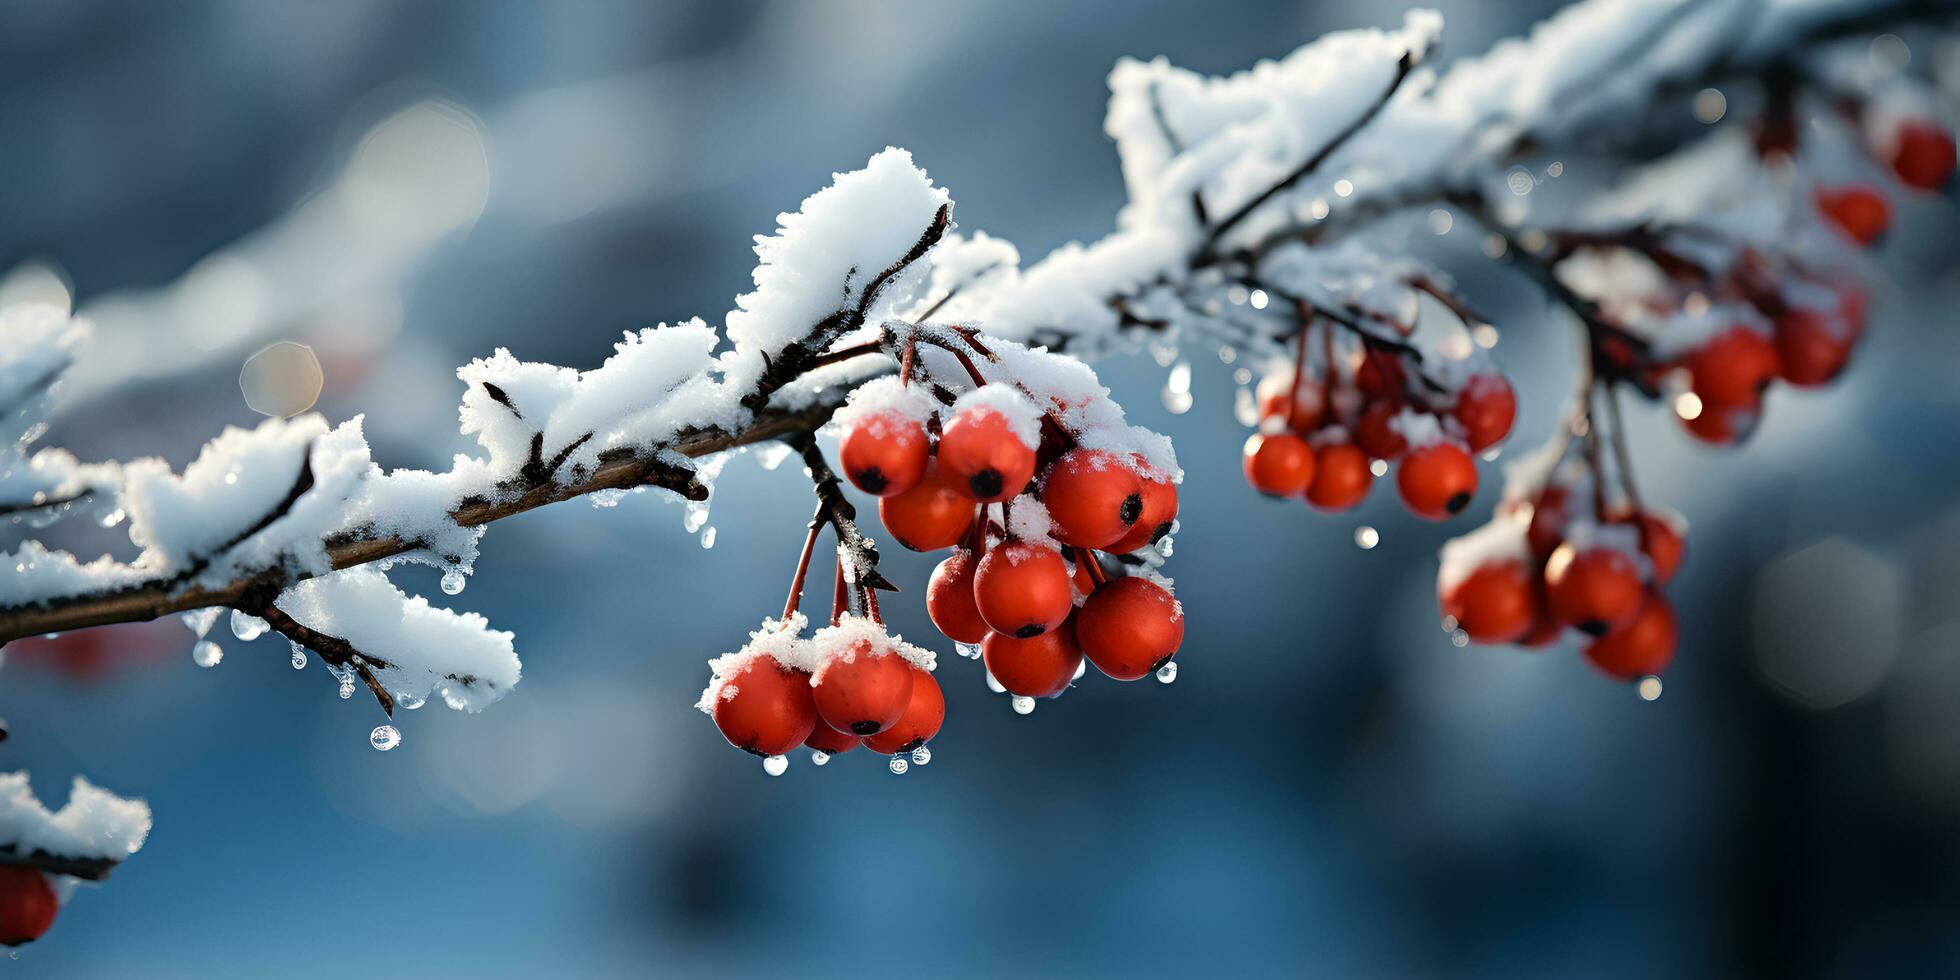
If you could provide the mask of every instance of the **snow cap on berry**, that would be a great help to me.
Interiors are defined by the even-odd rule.
[[[989,409],[999,414],[1007,422],[1009,430],[1017,440],[1031,450],[1039,448],[1041,411],[1029,399],[1013,386],[1005,383],[991,383],[961,394],[952,407],[952,413],[956,415],[970,410]]]
[[[930,395],[919,386],[902,384],[896,376],[885,376],[865,382],[852,391],[843,407],[839,408],[832,417],[832,424],[841,429],[849,429],[862,422],[882,416],[893,415],[923,424],[933,413],[936,405]]]
[[[1501,511],[1481,527],[1445,542],[1440,551],[1437,585],[1440,594],[1445,594],[1480,568],[1508,561],[1518,561],[1529,569],[1533,562],[1527,536],[1530,520],[1528,511]]]
[[[695,705],[697,709],[712,716],[716,702],[736,697],[737,687],[727,682],[757,658],[766,656],[774,659],[785,668],[807,670],[813,669],[814,657],[811,642],[802,635],[809,621],[800,611],[785,620],[766,618],[756,630],[750,633],[750,641],[738,650],[709,660],[711,678]]]
[[[848,612],[836,624],[818,629],[806,643],[813,686],[821,679],[824,668],[835,662],[850,662],[856,658],[860,643],[868,644],[872,650],[901,657],[923,670],[930,671],[936,669],[936,654],[931,650],[907,643],[898,635],[890,632],[885,624]]]

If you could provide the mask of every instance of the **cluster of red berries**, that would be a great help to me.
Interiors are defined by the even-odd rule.
[[[1666,329],[1656,335],[1671,346],[1668,355],[1642,358],[1626,347],[1610,343],[1605,349],[1610,362],[1652,391],[1673,385],[1684,395],[1675,399],[1676,413],[1689,433],[1705,442],[1726,446],[1744,441],[1760,422],[1766,394],[1776,381],[1805,388],[1828,384],[1844,370],[1867,325],[1867,302],[1864,290],[1854,283],[1804,271],[1788,261],[1777,262],[1747,248],[1741,251],[1728,273],[1713,283],[1714,297],[1692,292],[1689,300],[1707,308],[1684,316],[1680,323],[1713,324],[1713,330],[1688,328],[1696,342],[1684,345]]]
[[[1956,167],[1956,146],[1953,135],[1927,120],[1906,120],[1874,138],[1874,150],[1903,186],[1914,191],[1929,193],[1941,191],[1953,178]],[[1890,226],[1891,205],[1879,187],[1867,182],[1856,182],[1817,188],[1816,201],[1820,213],[1859,245],[1869,246],[1876,243]]]
[[[1260,382],[1258,394],[1259,429],[1245,443],[1243,464],[1247,482],[1262,494],[1279,498],[1303,497],[1321,511],[1343,511],[1360,504],[1387,463],[1398,462],[1396,486],[1409,511],[1428,520],[1444,520],[1462,511],[1475,495],[1478,478],[1474,457],[1508,436],[1517,411],[1514,391],[1506,379],[1492,369],[1463,371],[1454,385],[1420,374],[1421,364],[1409,365],[1401,352],[1365,343],[1357,356],[1334,364],[1318,382],[1307,375],[1302,355],[1295,367],[1270,373]]]
[[[52,925],[60,908],[60,901],[47,875],[35,868],[0,863],[0,945],[19,946],[40,938]]]
[[[1167,668],[1184,638],[1183,612],[1164,581],[1147,571],[1167,550],[1178,509],[1174,460],[1163,437],[1123,424],[1121,411],[1080,363],[957,328],[889,327],[902,372],[858,386],[836,419],[843,432],[837,458],[852,485],[878,498],[881,521],[896,540],[914,551],[957,549],[933,571],[925,602],[930,619],[945,635],[983,659],[991,677],[1025,713],[1033,698],[1056,697],[1070,687],[1088,660],[1114,679],[1130,681]],[[731,744],[764,758],[772,775],[786,768],[785,751],[806,744],[819,764],[860,744],[891,757],[894,773],[931,759],[925,744],[939,731],[945,709],[931,654],[888,634],[878,616],[874,578],[842,545],[831,624],[805,640],[797,603],[819,527],[813,522],[782,619],[765,622],[741,651],[712,662],[714,677],[700,703]],[[956,381],[924,354],[926,345],[952,356],[966,375]]]
[[[927,610],[939,630],[959,644],[977,645],[991,676],[1016,697],[1054,697],[1069,688],[1084,657],[1115,680],[1136,680],[1168,664],[1183,640],[1182,611],[1167,588],[1147,577],[1109,575],[1097,553],[1127,554],[1144,550],[1170,533],[1178,511],[1177,491],[1170,475],[1141,454],[1085,446],[1095,434],[1070,431],[1053,408],[1038,408],[1019,387],[993,382],[961,396],[942,423],[936,411],[921,419],[896,406],[859,413],[848,427],[839,450],[846,476],[860,489],[880,497],[880,518],[896,540],[915,551],[958,549],[935,569],[927,593]]]
[[[809,746],[818,765],[862,745],[899,761],[908,752],[920,765],[931,757],[923,750],[940,729],[946,715],[943,694],[931,672],[936,665],[933,655],[892,635],[874,618],[842,612],[831,625],[804,639],[805,617],[794,612],[787,620],[766,620],[741,650],[711,662],[713,677],[698,706],[708,713],[725,738],[736,747],[765,759],[767,771],[779,775],[786,767],[785,754],[799,746]]]
[[[1672,605],[1660,589],[1675,575],[1685,555],[1685,524],[1678,515],[1651,510],[1620,509],[1602,515],[1599,498],[1587,499],[1589,480],[1582,476],[1531,488],[1513,488],[1490,523],[1444,545],[1437,589],[1446,628],[1460,630],[1468,640],[1536,647],[1551,645],[1569,628],[1591,637],[1584,654],[1600,670],[1624,681],[1659,674],[1674,657],[1679,631]]]

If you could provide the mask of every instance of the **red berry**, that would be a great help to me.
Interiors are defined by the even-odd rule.
[[[1527,648],[1540,648],[1548,646],[1557,641],[1564,632],[1565,625],[1554,617],[1543,611],[1542,587],[1539,591],[1538,602],[1541,612],[1528,631],[1521,637],[1514,641],[1515,645]]]
[[[836,730],[862,736],[873,735],[886,730],[899,720],[907,705],[913,681],[913,664],[893,651],[861,639],[850,644],[844,652],[827,660],[815,671],[812,689],[816,709],[823,722]]]
[[[59,902],[45,875],[36,869],[14,865],[0,864],[0,945],[18,946],[40,938],[51,927],[59,910]]]
[[[1355,445],[1335,442],[1319,449],[1315,474],[1306,494],[1308,502],[1323,511],[1340,511],[1350,509],[1362,501],[1370,490],[1374,477],[1368,455]]]
[[[1387,460],[1398,459],[1408,451],[1407,438],[1390,422],[1403,411],[1400,401],[1376,401],[1367,407],[1356,422],[1354,434],[1355,444],[1371,458]]]
[[[1476,467],[1469,453],[1459,446],[1448,442],[1438,442],[1412,450],[1400,464],[1397,476],[1397,485],[1406,506],[1416,515],[1431,520],[1444,520],[1462,511],[1473,498],[1478,482]]]
[[[928,438],[922,424],[895,411],[884,411],[871,414],[857,421],[845,435],[840,445],[839,458],[847,477],[860,490],[881,497],[895,496],[913,487],[925,472],[929,458]]]
[[[1940,127],[1923,120],[1904,123],[1896,134],[1891,163],[1899,179],[1908,186],[1925,191],[1938,191],[1952,179],[1956,165],[1956,148],[1954,138]]]
[[[1527,532],[1527,542],[1533,554],[1542,557],[1548,556],[1563,542],[1566,524],[1569,520],[1570,492],[1563,486],[1554,485],[1546,487],[1532,504],[1532,513]]]
[[[1524,637],[1536,623],[1539,615],[1536,585],[1522,561],[1508,560],[1481,565],[1441,594],[1441,609],[1472,639],[1482,643],[1509,643]]]
[[[1284,425],[1296,434],[1305,434],[1317,428],[1324,412],[1324,397],[1321,387],[1310,379],[1301,380],[1296,389],[1294,371],[1282,370],[1267,375],[1260,381],[1257,391],[1260,419],[1281,419]],[[1292,402],[1291,416],[1287,415],[1289,396]]]
[[[940,437],[937,458],[949,484],[969,498],[984,503],[1001,502],[1020,494],[1034,476],[1036,458],[1034,448],[1021,441],[1007,417],[994,407],[982,404],[967,408],[954,415],[946,424]]]
[[[862,737],[841,732],[832,728],[819,717],[810,734],[803,743],[806,747],[832,755],[847,753],[865,742]]]
[[[911,751],[925,745],[935,736],[943,725],[946,709],[941,687],[930,673],[912,664],[913,680],[909,701],[900,719],[885,731],[864,739],[864,744],[873,751],[886,755]]]
[[[1312,480],[1316,468],[1313,450],[1299,436],[1286,432],[1271,433],[1256,433],[1249,438],[1244,447],[1243,469],[1249,484],[1260,493],[1274,497],[1292,497],[1302,495]]]
[[[1074,605],[1068,566],[1054,549],[1024,541],[1011,541],[987,553],[978,564],[974,577],[976,607],[993,632],[1025,638],[1056,629],[1066,620]]]
[[[1115,554],[1127,554],[1154,543],[1169,533],[1178,513],[1178,496],[1176,486],[1167,478],[1156,478],[1146,474],[1141,477],[1142,511],[1136,523],[1119,539],[1102,550]]]
[[[1654,585],[1664,585],[1674,577],[1685,556],[1685,526],[1677,515],[1648,512],[1642,512],[1632,518],[1639,532],[1640,547],[1652,566]]]
[[[1143,484],[1134,470],[1123,460],[1105,451],[1077,448],[1063,455],[1047,472],[1041,484],[1041,499],[1054,523],[1053,538],[1068,546],[1104,549],[1125,536],[1141,519],[1143,511]]]
[[[1407,380],[1406,371],[1398,355],[1370,346],[1366,351],[1356,368],[1354,378],[1357,388],[1371,400],[1400,400],[1404,392]]]
[[[879,513],[886,530],[904,547],[917,551],[931,551],[956,545],[964,538],[971,525],[975,510],[974,502],[943,479],[937,461],[929,461],[925,472],[912,488],[896,496],[880,498]]]
[[[1861,183],[1838,188],[1820,188],[1816,195],[1819,212],[1860,245],[1869,246],[1881,237],[1889,224],[1890,210],[1887,200],[1876,188]]]
[[[1691,377],[1691,387],[1706,407],[1753,407],[1759,403],[1764,389],[1778,374],[1779,366],[1776,348],[1763,334],[1744,326],[1732,326],[1687,356],[1685,363]]]
[[[712,716],[717,727],[731,745],[759,756],[782,755],[805,741],[818,721],[808,673],[786,667],[768,654],[760,654],[725,679],[713,703]]]
[[[1007,692],[1014,695],[1029,697],[1052,697],[1067,689],[1084,658],[1071,623],[1030,638],[1020,638],[998,633],[990,634],[982,644],[982,656],[987,669]]]
[[[1471,378],[1458,395],[1452,411],[1453,416],[1462,427],[1471,452],[1479,452],[1501,441],[1509,432],[1515,419],[1516,404],[1514,391],[1506,379],[1496,374],[1479,374]]]
[[[1649,593],[1638,613],[1625,628],[1593,641],[1585,650],[1585,655],[1599,669],[1611,676],[1628,681],[1662,672],[1673,658],[1678,642],[1678,624],[1675,613],[1666,597],[1658,593]]]
[[[1793,385],[1811,387],[1822,385],[1836,377],[1848,362],[1855,337],[1848,323],[1833,320],[1826,312],[1804,308],[1791,308],[1776,318],[1774,332],[1781,377]]]
[[[1740,443],[1752,433],[1760,417],[1759,406],[1742,406],[1736,407],[1704,404],[1696,418],[1682,418],[1683,425],[1691,435],[1704,442],[1715,445],[1732,445]]]
[[[978,559],[973,552],[962,549],[947,558],[936,567],[930,578],[926,595],[927,611],[935,626],[945,635],[956,642],[972,644],[979,643],[990,630],[975,605],[974,574]]]
[[[1557,619],[1593,636],[1602,636],[1627,626],[1639,611],[1644,591],[1636,566],[1630,557],[1612,548],[1596,547],[1579,550],[1568,541],[1554,551],[1545,568],[1546,599],[1548,608]]]
[[[1155,583],[1137,576],[1113,580],[1091,594],[1075,618],[1075,636],[1084,654],[1100,671],[1119,681],[1139,680],[1171,660],[1180,646],[1186,629],[1182,610],[1170,592]]]

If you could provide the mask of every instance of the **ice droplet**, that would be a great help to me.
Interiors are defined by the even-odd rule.
[[[705,524],[709,516],[710,504],[704,500],[689,500],[685,505],[683,525],[685,530],[690,533],[698,532]]]
[[[979,659],[982,654],[979,645],[960,642],[956,642],[955,647],[957,655],[963,658],[970,659]]]
[[[811,755],[811,761],[813,765],[821,767],[826,765],[830,760],[831,756],[827,752],[820,750],[812,750]]]
[[[1452,645],[1459,648],[1467,647],[1469,640],[1468,633],[1461,629],[1456,629],[1451,633],[1450,638]]]
[[[1156,671],[1155,677],[1161,684],[1172,684],[1178,677],[1178,667],[1175,660],[1165,664]]]
[[[927,765],[931,762],[933,757],[930,749],[925,746],[921,746],[911,751],[911,762],[916,765],[923,766]]]
[[[450,569],[444,573],[440,581],[440,588],[445,594],[453,596],[463,592],[466,584],[466,577],[459,569]]]
[[[788,759],[782,755],[767,756],[763,761],[763,770],[772,777],[782,776],[788,769]]]
[[[308,664],[308,655],[304,647],[295,642],[290,644],[291,654],[290,662],[294,670],[303,670]]]
[[[1655,701],[1663,694],[1663,687],[1661,679],[1657,676],[1650,675],[1642,678],[1637,683],[1636,690],[1639,697],[1643,700],[1649,702]]]
[[[375,750],[385,752],[393,749],[399,745],[401,740],[400,732],[393,725],[381,725],[372,730],[370,736],[370,743]]]
[[[216,606],[184,613],[180,617],[186,625],[197,637],[201,638],[205,636],[215,622],[222,609]]]
[[[395,693],[396,705],[406,710],[418,710],[426,704],[427,700],[426,696],[422,696],[402,693]]]
[[[1005,689],[989,670],[985,674],[986,684],[990,691],[996,694],[1006,694]]]
[[[1174,539],[1172,535],[1167,534],[1155,543],[1154,548],[1160,556],[1166,559],[1171,558],[1174,550]]]
[[[208,640],[200,640],[194,645],[192,653],[194,662],[201,667],[208,668],[217,666],[223,660],[224,652],[215,642]]]
[[[1370,550],[1376,547],[1380,541],[1380,535],[1376,528],[1364,525],[1357,528],[1354,533],[1354,540],[1357,546],[1363,550]]]
[[[241,641],[250,642],[263,635],[269,628],[268,624],[263,620],[239,610],[233,609],[230,618],[230,627],[234,636]]]
[[[1011,706],[1015,713],[1022,715],[1028,715],[1032,713],[1036,706],[1033,698],[1024,696],[1016,696],[1012,699]]]
[[[717,528],[710,526],[703,529],[700,536],[700,541],[702,549],[713,549],[717,535]]]
[[[890,772],[895,775],[904,775],[909,769],[910,765],[907,759],[902,755],[893,755],[890,760],[888,766]]]
[[[1085,676],[1087,668],[1087,662],[1086,659],[1078,663],[1071,681],[1079,681]]]

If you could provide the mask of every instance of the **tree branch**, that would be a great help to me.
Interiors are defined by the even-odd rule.
[[[291,641],[311,650],[325,662],[337,667],[356,672],[372,692],[385,714],[392,717],[394,710],[394,699],[381,685],[373,672],[374,668],[389,669],[393,666],[389,661],[364,653],[346,640],[317,631],[302,624],[271,602],[236,607],[267,622],[269,627]]]
[[[0,865],[28,867],[47,874],[64,875],[91,881],[102,881],[121,862],[116,859],[92,857],[86,858],[55,855],[39,850],[22,855],[13,845],[0,846]]]

